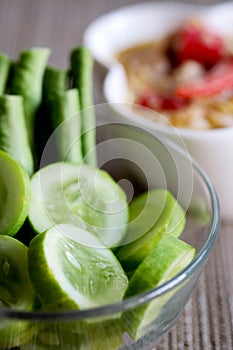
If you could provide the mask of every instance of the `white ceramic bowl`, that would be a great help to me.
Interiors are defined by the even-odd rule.
[[[229,2],[208,6],[170,2],[155,2],[128,6],[107,14],[90,24],[84,34],[84,43],[91,51],[95,59],[109,70],[104,85],[104,94],[107,101],[115,113],[113,117],[134,123],[152,131],[159,130],[162,134],[184,146],[206,171],[214,185],[220,200],[222,218],[233,221],[233,127],[203,131],[198,131],[164,126],[154,121],[149,120],[132,111],[132,101],[128,91],[126,78],[123,70],[116,60],[116,54],[120,51],[135,44],[145,42],[165,36],[169,33],[173,32],[184,19],[197,14],[208,27],[213,29],[224,35],[233,35],[233,2]]]

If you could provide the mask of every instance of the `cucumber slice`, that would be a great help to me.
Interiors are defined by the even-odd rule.
[[[128,208],[126,196],[124,192],[121,188],[111,177],[107,172],[85,165],[80,165],[72,164],[68,163],[54,163],[43,168],[34,175],[31,182],[32,190],[32,194],[31,207],[29,213],[29,219],[32,225],[37,232],[42,232],[59,223],[69,223],[73,225],[95,233],[108,247],[116,246],[125,234],[128,217]]]
[[[0,307],[8,309],[21,310],[29,311],[33,309],[35,298],[35,292],[31,283],[28,271],[28,249],[24,244],[12,237],[4,235],[0,235],[0,267],[1,265],[0,274]],[[5,320],[3,319],[0,323],[0,347],[4,345],[7,346],[17,346],[28,341],[32,335],[28,322],[24,321]]]
[[[29,248],[29,272],[32,282],[43,307],[49,310],[81,309],[98,306],[119,301],[122,299],[128,284],[128,280],[120,264],[113,253],[94,235],[88,232],[70,225],[60,224],[34,237],[31,242]]]
[[[33,328],[30,326],[28,322],[24,321],[2,321],[1,319],[0,332],[0,350],[4,350],[8,349],[15,350],[24,345],[31,341],[32,337],[33,339],[34,332]]]
[[[69,329],[69,322],[63,322],[60,327],[59,322],[45,326],[45,328],[39,331],[35,338],[27,345],[20,347],[20,350],[32,350],[32,344],[36,344],[36,350],[64,350],[64,344],[66,349],[73,350],[100,350],[104,349],[111,350],[117,350],[122,344],[122,336],[124,331],[122,327],[120,319],[115,320],[111,320],[93,323],[94,324],[85,324],[85,330],[74,332]]]
[[[141,262],[163,237],[167,235],[171,235],[178,237],[183,231],[185,224],[185,212],[170,192],[166,190],[160,189],[158,190],[151,190],[133,199],[129,206],[129,214],[130,218],[126,235],[121,247],[117,250],[116,254],[122,265],[127,273],[134,271]]]
[[[128,298],[150,290],[166,282],[183,270],[193,259],[195,255],[195,248],[175,237],[170,235],[162,239],[147,256],[138,267],[131,278],[126,292],[124,298]],[[133,338],[138,338],[143,332],[143,328],[145,327],[154,320],[160,309],[163,305],[165,295],[154,300],[135,309],[124,312],[122,316],[122,321],[125,328]]]
[[[0,150],[0,234],[5,234],[13,236],[20,228],[23,224],[28,214],[29,209],[30,205],[31,189],[29,176],[24,168],[9,155],[5,152]]]
[[[0,235],[0,267],[1,265],[0,274],[0,295],[1,307],[6,308],[11,308],[21,310],[31,310],[34,304],[35,298],[35,293],[30,280],[28,272],[28,248],[22,243],[16,239],[12,237],[4,235]]]
[[[114,319],[116,320],[111,320],[97,323],[90,325],[86,328],[86,332],[80,333],[80,349],[85,350],[98,350],[102,349],[115,350],[119,348],[122,344],[122,338],[124,331],[120,319]]]
[[[62,350],[66,349],[73,350],[81,350],[80,346],[79,345],[80,342],[79,335],[70,333],[69,332],[61,334],[55,331],[54,333],[52,332],[43,331],[38,334],[38,336],[28,343],[24,345],[20,346],[20,350]]]

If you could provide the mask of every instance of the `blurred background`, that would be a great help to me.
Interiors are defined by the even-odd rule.
[[[64,66],[66,63],[66,54],[69,49],[74,46],[82,43],[82,35],[87,25],[102,14],[126,5],[137,3],[149,2],[150,1],[130,0],[0,0],[0,50],[14,56],[20,49],[34,45],[41,46],[49,46],[52,50],[51,63]],[[217,1],[205,0],[197,0],[195,1],[185,1],[190,3],[209,4],[217,3]]]

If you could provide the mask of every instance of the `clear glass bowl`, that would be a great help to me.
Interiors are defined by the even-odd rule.
[[[79,349],[98,350],[131,349],[144,350],[152,348],[166,332],[168,332],[177,319],[188,300],[193,289],[202,271],[215,242],[219,230],[220,216],[218,201],[214,188],[207,177],[195,162],[191,160],[190,155],[159,135],[146,132],[137,127],[121,123],[101,122],[97,128],[97,146],[100,166],[109,171],[122,186],[126,190],[129,200],[136,194],[148,188],[166,188],[170,190],[186,210],[187,220],[186,226],[181,238],[185,241],[195,246],[197,253],[193,261],[180,273],[166,283],[152,290],[115,304],[92,309],[50,313],[34,312],[29,313],[5,309],[0,309],[0,349],[40,350],[54,349],[69,350]],[[137,339],[132,339],[124,329],[121,323],[121,315],[128,310],[140,308],[147,303],[151,303],[153,311],[142,329]]]

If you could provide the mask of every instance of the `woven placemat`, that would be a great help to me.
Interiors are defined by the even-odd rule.
[[[169,333],[163,337],[161,341],[153,350],[233,350],[233,252],[233,224],[222,224],[219,237],[206,265],[194,290],[192,296],[178,320]]]

